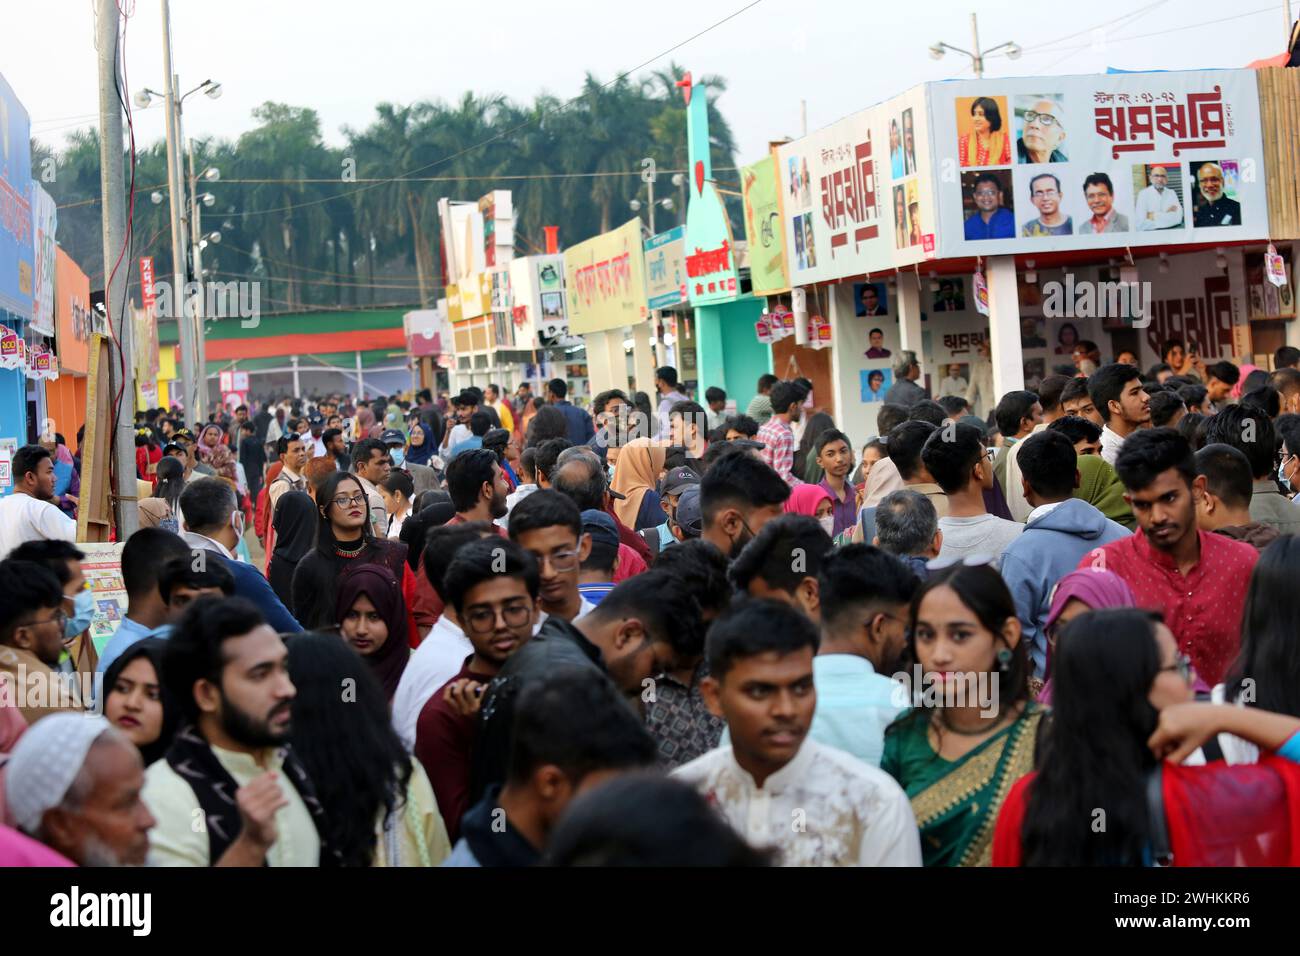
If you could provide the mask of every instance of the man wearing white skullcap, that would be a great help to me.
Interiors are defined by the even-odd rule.
[[[61,713],[45,717],[30,728],[16,745],[6,766],[5,785],[9,813],[19,829],[82,866],[144,865],[149,845],[148,832],[156,823],[140,796],[144,781],[143,762],[135,746],[100,715]]]

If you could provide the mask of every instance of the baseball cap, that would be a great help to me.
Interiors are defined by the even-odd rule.
[[[613,519],[607,513],[593,509],[582,511],[583,533],[590,534],[593,545],[604,544],[610,547],[617,548],[620,542],[617,528]]]
[[[682,530],[685,538],[699,538],[702,534],[702,516],[699,484],[687,488],[681,494],[678,500],[675,517],[675,522]]]
[[[670,470],[663,478],[661,494],[678,495],[688,488],[699,484],[701,479],[691,468],[680,466]]]
[[[387,445],[405,445],[406,441],[406,437],[400,430],[394,429],[387,429],[381,435],[381,441]]]

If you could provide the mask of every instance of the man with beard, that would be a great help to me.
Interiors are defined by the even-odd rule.
[[[63,513],[53,501],[55,484],[54,463],[50,452],[38,443],[19,448],[12,457],[13,492],[0,500],[0,558],[6,557],[11,550],[26,541],[58,539],[73,542],[76,538],[76,522]]]
[[[506,515],[506,498],[509,493],[509,484],[493,452],[485,449],[473,449],[454,458],[448,465],[446,473],[447,488],[455,514],[448,524],[470,521],[493,521]]]
[[[1066,138],[1059,103],[1053,98],[1043,98],[1034,103],[1032,107],[1021,114],[1023,126],[1021,136],[1017,143],[1018,162],[1030,164],[1068,162],[1064,150],[1058,148]]]
[[[143,866],[150,847],[149,832],[156,822],[140,797],[145,778],[143,762],[137,748],[102,716],[66,713],[49,716],[28,730],[17,744],[6,767],[5,792],[9,814],[20,829],[79,866]]]
[[[583,532],[581,512],[572,499],[557,490],[537,491],[518,504],[511,515],[509,537],[536,559],[540,577],[538,594],[540,609],[547,615],[570,621],[580,619],[595,608],[579,591],[580,565],[590,555],[591,537]]]
[[[727,454],[706,471],[700,485],[700,506],[703,519],[702,537],[731,559],[761,530],[764,524],[782,514],[784,504],[790,495],[790,487],[771,467],[747,454]]]
[[[1239,649],[1241,620],[1250,577],[1259,554],[1252,545],[1198,529],[1197,506],[1205,491],[1206,478],[1197,474],[1196,459],[1186,438],[1172,428],[1139,431],[1123,443],[1115,467],[1139,527],[1139,532],[1091,551],[1079,562],[1079,568],[1104,568],[1123,578],[1133,592],[1136,607],[1159,610],[1178,643],[1178,651],[1190,657],[1200,681],[1208,688],[1220,683]]]
[[[505,782],[511,735],[518,699],[524,689],[564,670],[602,675],[625,697],[654,695],[654,676],[676,668],[678,632],[701,628],[701,605],[671,573],[650,571],[618,584],[591,612],[571,623],[560,616],[550,616],[532,638],[507,659],[490,685],[483,691],[478,736],[474,746],[473,799],[478,800],[490,787]],[[547,492],[539,492],[524,500],[520,509]],[[545,565],[543,561],[541,594],[545,597]]]
[[[531,638],[537,617],[538,572],[535,560],[517,544],[492,538],[476,541],[460,547],[443,577],[443,590],[449,602],[443,614],[460,627],[474,649],[458,672],[426,701],[417,719],[414,753],[426,770],[451,842],[455,843],[459,835],[461,817],[468,808],[471,779],[471,757],[479,686],[490,683],[507,659]]]
[[[812,665],[818,698],[810,731],[813,740],[844,751],[876,767],[881,763],[884,730],[907,704],[906,691],[891,677],[898,671],[906,643],[906,623],[909,605],[921,581],[901,559],[871,545],[853,544],[833,552],[823,559],[819,577],[821,643]]]
[[[1239,202],[1226,196],[1224,192],[1224,175],[1222,167],[1218,163],[1208,162],[1200,165],[1196,172],[1199,196],[1194,204],[1193,227],[1211,227],[1241,224],[1241,207]]]
[[[288,674],[288,653],[283,641],[252,604],[241,599],[203,598],[191,604],[172,633],[164,653],[163,684],[182,708],[184,723],[165,758],[154,763],[146,773],[144,800],[158,821],[149,854],[149,865],[194,866],[315,866],[330,859],[321,837],[325,829],[311,784],[289,747],[291,704],[296,692]]]
[[[908,797],[888,774],[838,749],[807,737],[817,709],[814,669],[818,630],[805,616],[782,602],[750,599],[734,606],[712,625],[706,643],[710,674],[702,683],[702,694],[711,712],[726,719],[730,742],[679,768],[673,775],[698,789],[752,845],[779,848],[785,866],[920,866],[920,840]]]

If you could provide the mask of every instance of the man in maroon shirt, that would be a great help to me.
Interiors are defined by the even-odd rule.
[[[1124,441],[1115,466],[1139,526],[1139,532],[1086,554],[1078,566],[1108,569],[1128,582],[1139,607],[1162,610],[1165,622],[1207,686],[1219,683],[1239,650],[1241,619],[1250,576],[1259,555],[1250,545],[1198,530],[1196,508],[1205,488],[1205,477],[1197,475],[1195,457],[1187,440],[1172,428],[1137,430]]]
[[[418,717],[414,753],[424,766],[452,842],[456,842],[461,818],[469,805],[471,774],[471,753],[475,730],[476,703],[462,698],[476,696],[495,676],[506,659],[531,638],[536,620],[539,573],[535,559],[516,543],[488,538],[463,546],[445,571],[444,587],[449,603],[445,611],[463,630],[474,649],[460,671],[428,700]]]

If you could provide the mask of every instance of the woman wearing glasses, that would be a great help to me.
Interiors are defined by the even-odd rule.
[[[407,549],[401,542],[376,538],[372,533],[367,495],[357,476],[346,472],[336,472],[327,479],[316,495],[317,522],[315,547],[301,559],[294,573],[292,591],[294,615],[306,630],[327,629],[335,626],[334,608],[339,579],[343,572],[352,565],[373,564],[385,566],[402,585],[402,594],[409,609],[415,587],[415,578],[405,560]],[[408,633],[414,633],[414,621],[408,621]]]
[[[1093,611],[1070,623],[1056,650],[1054,707],[1043,734],[1037,772],[1019,781],[1005,799],[997,823],[993,855],[995,865],[1211,866],[1295,864],[1300,837],[1293,835],[1291,807],[1300,799],[1300,768],[1286,758],[1297,746],[1298,719],[1254,709],[1192,703],[1192,669],[1158,614],[1135,609]],[[1184,757],[1204,762],[1195,749],[1220,729],[1238,733],[1257,745],[1277,752],[1250,766],[1232,767],[1219,760],[1204,766],[1177,766]]]
[[[1012,598],[996,569],[971,559],[933,574],[912,602],[908,646],[913,662],[913,707],[886,729],[882,769],[892,774],[909,795],[920,832],[925,866],[977,866],[991,863],[993,832],[999,809],[1012,785],[1032,768],[1035,743],[1042,712],[1028,697],[1029,662]]]

